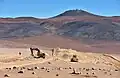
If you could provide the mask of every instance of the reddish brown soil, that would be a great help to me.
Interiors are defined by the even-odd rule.
[[[42,35],[42,36],[31,37],[18,39],[11,39],[10,41],[18,43],[19,41],[19,43],[30,44],[40,46],[51,47],[49,48],[58,47],[65,48],[69,48],[85,52],[99,52],[114,53],[120,53],[120,47],[119,49],[120,45],[120,42],[103,41],[92,41],[92,42],[88,44],[88,42],[84,42],[80,40],[78,41],[79,40],[74,40],[69,38],[65,38],[64,36],[64,38],[59,36],[46,35]]]

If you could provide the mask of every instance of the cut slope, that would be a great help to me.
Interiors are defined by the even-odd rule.
[[[90,63],[104,65],[105,64],[106,65],[115,67],[120,69],[120,60],[116,59],[114,56],[106,54],[103,54],[89,53],[77,52],[77,51],[70,49],[58,49],[57,51],[58,53],[57,54],[58,58],[66,61],[70,61],[70,59],[71,59],[73,55],[77,55],[77,57],[79,60],[79,62],[84,63]],[[65,59],[64,56],[67,56]]]

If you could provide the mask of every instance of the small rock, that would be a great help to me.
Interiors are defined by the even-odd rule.
[[[48,64],[51,64],[51,62],[48,62]]]
[[[45,70],[47,71],[49,69],[46,68]]]
[[[86,71],[89,71],[89,69],[86,69]]]
[[[93,67],[92,70],[95,70]]]
[[[63,68],[66,69],[68,68]]]
[[[107,74],[107,72],[103,72],[106,74]]]
[[[60,67],[56,69],[61,70],[63,69]]]
[[[23,53],[19,52],[19,56],[20,55]]]
[[[20,70],[23,70],[23,68],[20,68]]]
[[[45,69],[45,67],[40,68],[43,69]]]
[[[13,69],[14,69],[18,68],[14,66]]]
[[[8,69],[10,68],[5,68]]]
[[[11,68],[8,69],[11,70]]]
[[[69,69],[72,69],[72,67],[69,67]]]
[[[78,73],[81,74],[81,73],[82,72]]]
[[[59,76],[59,74],[56,74],[56,76]]]
[[[85,68],[82,69],[85,70]]]
[[[33,67],[36,69],[38,69],[38,67]]]
[[[5,74],[4,77],[9,77],[9,75],[7,74]]]
[[[32,72],[32,74],[35,74],[35,72]]]
[[[102,70],[105,71],[105,69]]]
[[[27,68],[27,70],[29,70],[33,71],[33,68]]]
[[[99,70],[101,70],[100,67]]]
[[[23,71],[19,71],[18,73],[23,73]]]
[[[25,69],[25,67],[21,67],[24,69]]]
[[[118,71],[116,68],[115,71]]]

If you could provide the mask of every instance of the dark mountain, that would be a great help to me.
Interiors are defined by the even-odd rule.
[[[12,38],[27,37],[31,36],[42,35],[47,33],[55,35],[63,36],[68,37],[72,37],[74,39],[86,39],[103,40],[115,40],[120,41],[120,18],[119,16],[107,17],[97,15],[81,10],[69,10],[59,15],[54,17],[55,18],[44,19],[40,19],[32,17],[26,17],[8,18],[0,18],[0,39],[7,38],[5,39]]]
[[[63,13],[56,16],[55,17],[68,16],[99,16],[101,15],[96,15],[83,10],[79,10],[78,9],[74,10],[70,10],[66,11]]]
[[[47,33],[47,31],[43,26],[42,28],[39,24],[35,23],[0,23],[0,38],[12,38],[13,37],[14,38],[19,37],[23,37],[34,36],[40,34]]]
[[[65,36],[69,36],[75,38],[91,39],[104,40],[120,40],[120,25],[114,23],[110,23],[112,22],[101,24],[103,23],[91,22],[80,21],[76,21],[74,22],[70,22],[66,24],[65,24],[61,27],[58,29],[57,34],[60,35]]]
[[[21,19],[32,20],[38,20],[38,18],[32,17],[17,17],[14,19]]]

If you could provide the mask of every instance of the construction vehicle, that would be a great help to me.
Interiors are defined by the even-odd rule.
[[[71,62],[78,62],[78,60],[77,55],[73,55],[72,59],[71,57]]]
[[[37,48],[30,48],[31,53],[31,57],[32,56],[35,58],[41,58],[45,59],[45,53],[39,52],[41,51]],[[34,50],[37,51],[37,56],[35,56],[33,52]]]

